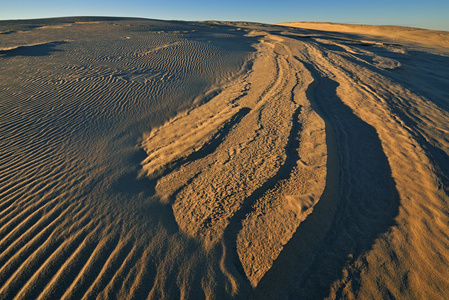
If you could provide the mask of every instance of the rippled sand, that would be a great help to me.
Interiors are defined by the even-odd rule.
[[[85,298],[155,299],[248,298],[260,299],[381,298],[422,298],[443,299],[449,291],[449,190],[449,33],[408,28],[316,23],[286,23],[281,26],[250,23],[184,22],[113,18],[64,18],[56,20],[0,21],[0,298],[80,299]]]

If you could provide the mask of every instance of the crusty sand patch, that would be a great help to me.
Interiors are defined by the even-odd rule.
[[[279,26],[245,22],[189,22],[90,17],[0,22],[0,299],[110,299],[292,299],[352,298],[444,299],[449,291],[449,210],[449,92],[449,62],[443,33],[403,28],[321,24]]]

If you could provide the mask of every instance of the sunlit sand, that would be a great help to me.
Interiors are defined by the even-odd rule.
[[[449,292],[449,77],[449,33],[404,27],[311,23],[285,23],[277,25],[237,22],[184,22],[118,18],[65,18],[57,19],[0,22],[0,299],[89,299],[93,298],[146,299],[288,299],[355,298],[444,299]]]

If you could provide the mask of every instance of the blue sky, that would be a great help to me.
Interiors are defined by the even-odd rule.
[[[372,0],[368,1],[344,0],[339,1],[325,0],[311,0],[307,1],[297,0],[279,0],[275,1],[259,0],[218,0],[214,1],[196,0],[161,0],[157,1],[131,0],[79,0],[75,1],[59,0],[4,0],[0,7],[0,20],[70,16],[117,16],[140,17],[170,20],[238,20],[271,23],[294,21],[324,21],[348,23],[398,25],[445,30],[449,31],[449,0],[430,0],[426,1],[408,0]]]

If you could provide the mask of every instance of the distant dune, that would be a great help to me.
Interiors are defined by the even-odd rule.
[[[402,27],[314,23],[286,23],[271,25],[242,22],[190,22],[119,18],[82,17],[0,22],[0,299],[181,299],[291,299],[354,298],[445,299],[449,291],[449,55],[449,33]]]
[[[428,48],[427,51],[435,48],[444,53],[449,53],[449,32],[445,31],[428,30],[424,29],[408,27],[394,26],[357,25],[353,24],[327,23],[317,22],[290,22],[277,24],[296,28],[309,29],[330,32],[335,32],[351,34],[366,35],[372,40],[377,40],[381,42],[386,42],[390,40],[412,47],[420,46]]]

